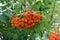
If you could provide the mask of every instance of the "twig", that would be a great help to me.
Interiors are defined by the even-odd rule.
[[[26,0],[24,0],[24,12],[26,12]]]
[[[54,0],[54,2],[52,12],[50,19],[51,23],[53,19],[53,15],[55,8],[56,4],[56,0]]]

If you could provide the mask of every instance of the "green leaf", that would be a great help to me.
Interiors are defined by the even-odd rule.
[[[12,18],[12,14],[8,13],[6,13],[4,14],[10,18]]]
[[[18,35],[16,34],[14,34],[13,37],[14,40],[18,39]]]
[[[41,3],[41,1],[36,1],[38,2],[34,3],[35,4],[31,6],[31,9],[38,10],[39,10]]]
[[[32,0],[27,0],[29,4],[32,4]]]
[[[4,23],[6,23],[6,19],[1,15],[0,16],[0,21]]]
[[[18,1],[22,6],[24,2],[24,0],[18,0]]]
[[[15,13],[18,14],[19,14],[21,9],[22,9],[22,7],[18,5],[16,5],[15,8]]]
[[[35,35],[32,35],[31,38],[31,40],[36,40],[35,37],[36,39]]]

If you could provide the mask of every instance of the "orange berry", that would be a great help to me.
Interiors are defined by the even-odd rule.
[[[13,15],[13,18],[16,18],[17,16],[18,15]]]
[[[27,19],[25,19],[25,22],[27,22]]]
[[[39,22],[39,20],[35,20],[35,22]]]
[[[13,26],[14,26],[14,24],[10,24]]]
[[[27,16],[26,12],[25,14],[24,12],[23,16]]]
[[[36,23],[32,23],[30,26],[32,27],[29,28],[33,28],[35,24]]]
[[[31,24],[33,22],[29,21],[28,20],[28,24]]]
[[[36,18],[35,14],[32,18],[35,19],[36,19]]]
[[[41,20],[42,18],[41,14],[38,18],[39,19]]]
[[[25,28],[28,28],[29,27],[28,24],[25,24]]]
[[[33,13],[29,10],[28,13],[29,14]]]
[[[21,19],[23,23],[25,20],[24,18]]]

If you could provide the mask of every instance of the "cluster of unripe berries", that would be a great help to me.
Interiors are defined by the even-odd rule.
[[[56,32],[51,32],[49,36],[48,35],[49,40],[60,40],[60,34],[54,33]]]
[[[23,18],[19,18],[17,15],[13,15],[11,22],[11,25],[16,28],[22,29],[23,28],[28,28],[29,29],[34,27],[36,23],[40,22],[42,20],[42,16],[39,14],[34,14],[34,12],[32,11],[28,11],[28,12],[23,14],[23,16],[22,14]]]

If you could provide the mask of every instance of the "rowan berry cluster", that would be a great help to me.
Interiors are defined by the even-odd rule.
[[[14,15],[13,16],[11,21],[11,25],[14,27],[22,29],[23,28],[28,28],[29,29],[34,27],[36,23],[40,22],[42,20],[42,16],[39,14],[34,14],[33,11],[28,11],[26,14],[25,12],[22,16],[25,18],[19,18],[18,16]]]
[[[60,34],[54,33],[56,32],[51,32],[49,36],[48,35],[49,40],[60,40]]]

